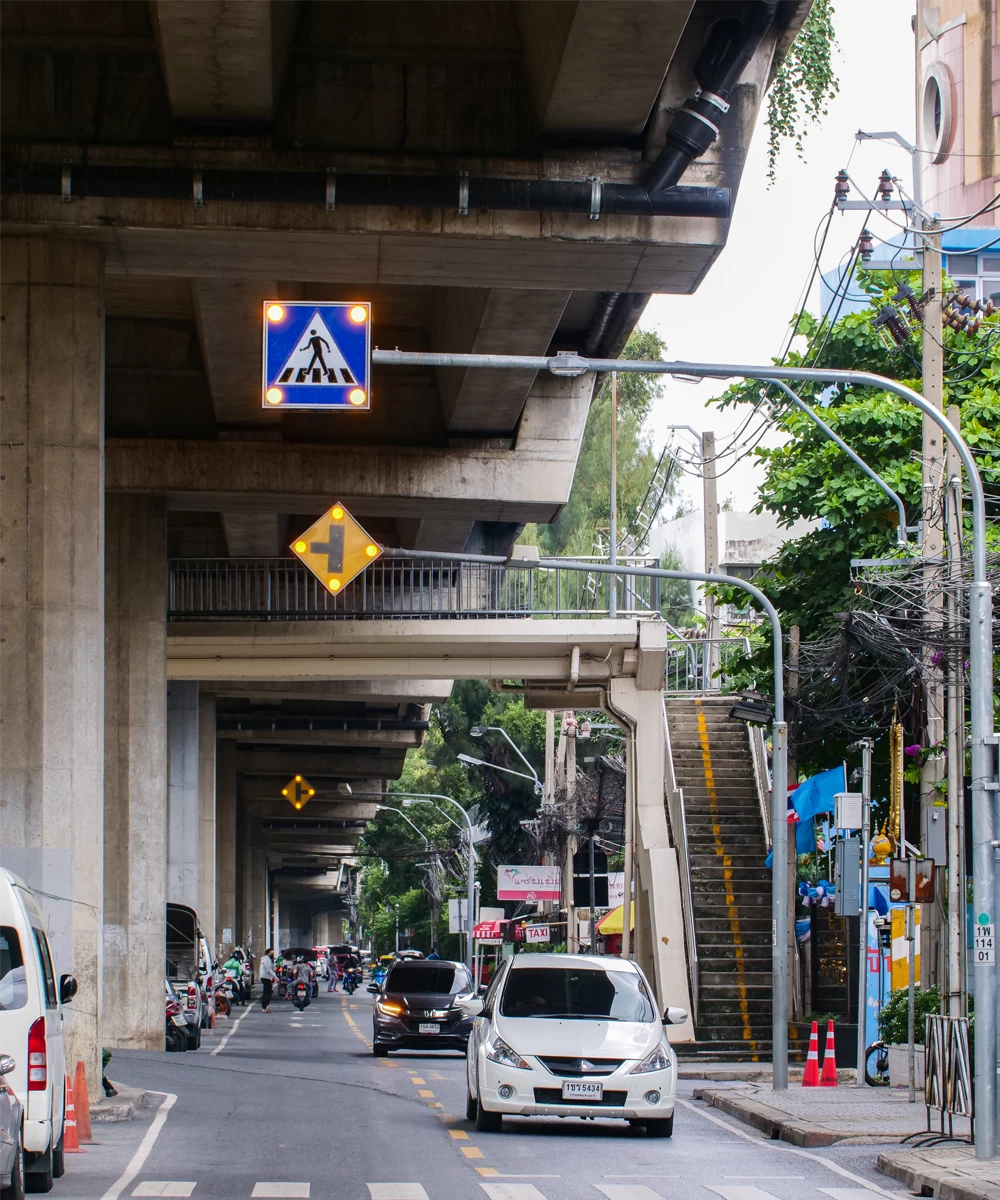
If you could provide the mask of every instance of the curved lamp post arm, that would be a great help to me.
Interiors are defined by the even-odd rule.
[[[430,841],[422,830],[409,818],[399,809],[392,806],[378,804],[375,808],[379,811],[393,811],[402,817],[405,822],[413,828],[424,841],[426,849],[430,849]]]
[[[805,414],[893,501],[897,509],[899,520],[897,532],[897,543],[902,547],[908,547],[906,515],[903,502],[899,495],[818,415],[814,409],[781,380],[773,379],[767,381],[782,390],[796,407]]]
[[[541,782],[534,767],[509,735],[506,730],[501,727],[484,726],[480,726],[479,729],[484,732],[496,732],[501,734],[531,773],[531,776],[539,787],[541,787]]]

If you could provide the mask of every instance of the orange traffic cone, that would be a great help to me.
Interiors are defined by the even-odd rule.
[[[81,1143],[92,1143],[94,1140],[92,1135],[89,1100],[84,1063],[78,1060],[75,1072],[73,1084],[73,1092],[78,1139]]]
[[[68,1074],[66,1080],[66,1091],[64,1133],[64,1152],[69,1153],[79,1153],[83,1152],[79,1144],[73,1093]]]
[[[802,1081],[802,1087],[819,1087],[818,1038],[818,1023],[813,1020],[811,1031],[806,1063]]]
[[[828,1023],[824,1056],[820,1081],[820,1086],[827,1087],[837,1087],[838,1085],[835,1051],[834,1023],[831,1018]]]

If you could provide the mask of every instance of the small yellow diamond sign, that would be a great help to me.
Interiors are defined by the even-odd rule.
[[[315,794],[315,789],[300,775],[296,775],[282,790],[282,794],[293,806],[297,810],[301,810]]]
[[[291,544],[291,550],[323,584],[333,594],[337,594],[383,552],[383,548],[376,543],[340,503],[336,503],[318,520]]]

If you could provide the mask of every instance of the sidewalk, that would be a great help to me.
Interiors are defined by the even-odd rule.
[[[709,1086],[694,1089],[694,1096],[760,1130],[767,1136],[805,1147],[827,1146],[837,1143],[898,1143],[905,1137],[926,1128],[926,1113],[920,1091],[916,1104],[909,1104],[906,1092],[894,1089],[857,1088],[843,1085],[836,1088],[806,1088],[793,1084],[785,1091],[775,1092],[768,1086],[751,1084],[716,1088]],[[968,1136],[968,1120],[955,1118],[955,1136]]]
[[[913,1192],[919,1195],[936,1197],[940,1200],[1000,1200],[1000,1165],[996,1161],[984,1163],[976,1160],[973,1146],[944,1146],[919,1150],[901,1148],[883,1152],[878,1156],[877,1167],[880,1172],[902,1182]]]
[[[717,1083],[734,1081],[741,1083],[770,1083],[772,1076],[772,1068],[769,1062],[750,1063],[744,1062],[702,1062],[681,1059],[678,1064],[678,1079],[683,1080],[702,1080]],[[802,1065],[790,1065],[788,1069],[789,1080],[794,1083],[801,1081],[804,1069]],[[841,1085],[853,1083],[855,1075],[854,1069],[838,1070],[838,1080]]]

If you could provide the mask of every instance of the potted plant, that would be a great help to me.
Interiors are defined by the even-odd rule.
[[[888,1050],[890,1087],[907,1087],[909,1083],[908,1048],[908,989],[902,988],[892,992],[878,1014],[879,1033]],[[925,989],[916,986],[914,990],[915,1008],[914,1035],[915,1048],[915,1079],[918,1088],[922,1088],[924,1077],[924,1034],[925,1016],[940,1013],[940,992],[936,987]]]

